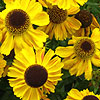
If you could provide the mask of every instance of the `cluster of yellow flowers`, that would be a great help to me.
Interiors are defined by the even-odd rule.
[[[10,86],[13,87],[14,94],[18,97],[23,100],[46,100],[46,94],[51,92],[55,93],[55,86],[58,82],[62,80],[61,77],[64,74],[60,72],[62,68],[69,70],[70,74],[73,75],[79,76],[85,73],[85,78],[89,81],[92,77],[92,64],[100,68],[100,26],[97,21],[93,14],[86,10],[80,10],[80,6],[81,6],[89,0],[4,0],[6,7],[0,14],[0,42],[2,43],[0,47],[0,77],[5,76],[5,72],[7,73]],[[68,94],[67,98],[64,100],[92,100],[100,100],[100,96],[95,94],[87,89],[79,92],[77,89],[72,89]],[[71,38],[68,42],[68,47],[57,47],[55,52],[50,49],[45,53],[44,41],[45,43],[47,38],[52,39],[54,35],[56,40],[64,40],[67,38]],[[6,62],[3,57],[3,55],[9,56],[12,50],[14,50],[15,56],[12,65],[8,69]],[[36,25],[39,26],[35,29],[32,25]],[[64,58],[62,62],[60,57]],[[45,7],[46,11],[43,10],[43,7]]]

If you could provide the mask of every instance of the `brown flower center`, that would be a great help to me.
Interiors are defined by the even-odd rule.
[[[24,75],[25,75],[25,80],[28,85],[32,87],[37,88],[41,86],[47,81],[48,75],[47,71],[43,66],[36,64],[34,65],[33,65],[27,68]]]
[[[8,31],[9,31],[14,34],[20,34],[26,31],[28,28],[30,24],[30,20],[28,14],[24,11],[20,9],[15,9],[13,10],[7,14],[6,18],[5,19],[5,26],[7,27]]]
[[[82,26],[80,27],[85,28],[91,25],[92,21],[92,17],[91,13],[86,10],[82,10],[76,14],[75,17],[77,19],[82,23]]]
[[[95,51],[95,46],[94,42],[90,39],[86,37],[79,39],[75,44],[74,46],[75,54],[80,58],[84,59],[92,57]]]
[[[67,11],[62,9],[58,8],[58,6],[53,6],[53,8],[48,8],[48,13],[49,15],[50,21],[56,24],[59,24],[65,21],[67,16]]]
[[[90,95],[86,96],[82,99],[85,100],[99,100],[96,96]]]

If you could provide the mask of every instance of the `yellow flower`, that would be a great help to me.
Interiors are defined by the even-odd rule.
[[[82,90],[84,91],[79,91],[79,90],[72,88],[74,89],[71,89],[68,93],[68,95],[66,99],[63,100],[100,100],[100,95],[96,94],[96,95],[92,92],[91,92],[87,89]]]
[[[63,8],[65,10],[66,9],[70,9],[73,5],[75,7],[79,7],[79,3],[82,7],[84,3],[85,4],[88,0],[37,0],[41,2],[42,2],[43,5],[44,4],[45,5],[47,3],[51,3],[53,5],[58,5],[59,8]],[[43,2],[45,2],[45,4],[43,3]]]
[[[74,8],[76,7],[70,7],[72,8],[68,10],[64,10],[57,7],[59,6],[52,6],[52,8],[48,8],[47,11],[49,15],[50,21],[50,23],[48,25],[39,27],[38,29],[42,30],[43,31],[47,34],[48,34],[50,39],[52,39],[54,34],[54,37],[55,35],[56,40],[63,40],[67,38],[68,37],[69,39],[72,35],[73,34],[74,34],[77,29],[78,31],[81,26],[80,20],[79,22],[78,20],[73,17],[75,16],[70,17],[67,15],[72,15],[77,13],[77,11],[78,13],[80,9],[78,7]]]
[[[52,57],[56,54],[50,49],[45,55],[45,50],[43,49],[38,49],[35,55],[33,48],[29,48],[31,47],[24,49],[22,49],[22,51],[18,53],[20,54],[16,54],[15,59],[13,63],[13,66],[9,68],[8,76],[12,78],[9,79],[10,86],[13,87],[14,94],[18,97],[22,98],[22,100],[39,100],[43,97],[43,93],[47,93],[54,92],[55,86],[59,80],[61,80],[60,76],[61,77],[62,76],[61,71],[62,66],[63,68],[63,63],[62,63],[60,58],[58,56],[54,57]]]
[[[62,61],[64,64],[64,69],[70,70],[69,71],[72,76],[73,75],[79,76],[83,74],[85,71],[85,77],[88,81],[89,80],[92,78],[92,64],[93,64],[98,67],[100,67],[100,50],[99,52],[100,46],[100,38],[97,37],[100,37],[100,32],[99,28],[95,28],[92,33],[91,37],[74,37],[73,35],[72,40],[69,40],[68,44],[75,44],[72,46],[62,47],[58,47],[57,46],[56,51],[55,53],[60,56],[64,58],[64,60]]]
[[[3,55],[0,54],[0,79],[2,77],[5,71],[4,70],[6,65],[6,61],[2,58],[4,58]]]
[[[35,0],[15,0],[15,2],[7,3],[6,5],[6,9],[1,12],[0,13],[0,32],[1,32],[0,36],[0,40],[2,43],[1,47],[0,49],[2,54],[9,55],[11,50],[14,48],[15,52],[15,53],[22,49],[23,47],[30,46],[35,48],[36,49],[43,47],[43,42],[45,42],[47,37],[48,37],[44,32],[37,30],[33,29],[32,24],[38,25],[40,26],[47,25],[49,22],[49,17],[47,13],[43,11],[42,10],[42,6],[39,2],[35,2]]]
[[[92,15],[89,11],[85,10],[80,10],[75,16],[75,18],[79,20],[82,24],[81,28],[75,32],[77,33],[73,35],[78,36],[89,36],[90,32],[90,28],[92,30],[95,28],[100,28],[100,26],[93,14]]]

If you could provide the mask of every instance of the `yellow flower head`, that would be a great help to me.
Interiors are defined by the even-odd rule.
[[[3,55],[0,54],[0,78],[4,76],[2,75],[5,73],[6,61],[2,58],[4,58]]]
[[[81,22],[82,24],[82,25],[79,30],[78,29],[75,33],[76,36],[89,36],[90,32],[90,28],[92,30],[95,28],[100,28],[100,26],[93,14],[92,15],[89,11],[85,10],[80,10],[75,16],[75,18]]]
[[[71,89],[68,93],[68,95],[66,99],[63,100],[100,100],[100,95],[96,94],[94,94],[94,93],[89,91],[88,89],[84,89],[83,91],[80,91],[76,89]]]
[[[39,27],[38,29],[42,30],[43,31],[47,34],[48,34],[50,39],[54,38],[52,37],[55,36],[56,40],[63,40],[67,38],[68,37],[69,39],[72,35],[73,33],[73,36],[77,29],[78,31],[79,29],[81,26],[81,25],[80,21],[75,18],[73,17],[75,16],[70,17],[67,15],[71,15],[75,14],[81,10],[77,7],[72,7],[68,10],[65,10],[61,9],[56,5],[53,6],[49,8],[48,6],[47,11],[47,12],[49,16],[50,20],[50,23],[48,25]]]
[[[9,80],[10,86],[13,87],[14,94],[18,97],[22,98],[22,100],[39,100],[43,97],[43,93],[45,94],[47,93],[54,92],[55,86],[59,80],[61,80],[60,76],[61,77],[62,76],[61,71],[62,66],[63,68],[63,63],[62,63],[60,58],[56,56],[57,57],[52,57],[56,54],[50,49],[45,55],[45,51],[44,49],[40,49],[36,51],[36,54],[33,49],[34,48],[29,48],[31,47],[24,49],[22,49],[22,51],[18,53],[20,54],[16,54],[15,59],[13,63],[13,66],[9,68],[8,76],[12,78],[10,79]]]
[[[11,50],[14,48],[15,52],[17,52],[23,48],[23,47],[30,46],[35,48],[36,49],[43,47],[43,42],[45,42],[47,37],[49,37],[43,32],[38,30],[34,30],[32,26],[32,24],[34,24],[40,26],[47,25],[49,22],[49,17],[47,13],[43,11],[42,6],[39,2],[35,2],[35,0],[25,0],[27,1],[21,0],[15,0],[14,2],[8,3],[6,5],[6,9],[1,12],[0,13],[0,32],[1,30],[0,39],[1,43],[2,41],[1,49],[0,49],[2,54],[9,55]]]
[[[98,67],[100,67],[100,50],[99,52],[100,46],[100,38],[97,37],[100,37],[100,32],[99,28],[95,28],[92,33],[91,37],[74,37],[73,35],[72,40],[69,40],[68,44],[73,44],[73,46],[62,47],[58,47],[57,46],[56,51],[55,53],[60,56],[64,58],[63,62],[64,64],[64,69],[70,70],[69,71],[72,76],[73,75],[79,76],[83,74],[85,71],[85,77],[88,81],[89,80],[92,78],[92,64],[93,64]]]

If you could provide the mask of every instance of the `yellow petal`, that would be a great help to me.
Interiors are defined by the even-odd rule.
[[[31,87],[28,86],[28,87],[27,91],[26,89],[23,95],[24,96],[19,98],[21,99],[22,97],[22,100],[30,100],[31,91]]]
[[[42,48],[43,46],[43,42],[46,42],[46,40],[48,36],[49,35],[46,35],[43,31],[31,29],[31,30],[28,31],[29,36],[29,40],[26,40],[27,42],[30,41],[31,45],[36,49]],[[28,38],[27,37],[27,39],[28,39]]]
[[[31,99],[36,100],[40,100],[41,99],[40,96],[39,92],[37,88],[31,88],[31,91],[30,96],[28,100],[33,100]]]
[[[70,74],[73,75],[77,74],[78,70],[78,65],[79,67],[81,62],[83,62],[79,60],[79,61],[76,62],[75,65],[72,66],[69,70]]]
[[[2,54],[9,55],[11,50],[14,48],[14,44],[13,35],[11,35],[8,33],[9,34],[5,34],[7,35],[6,38],[2,44],[0,49],[1,53]]]
[[[3,72],[4,74],[4,69],[2,68],[0,68],[0,77],[1,79]]]
[[[6,61],[2,59],[0,59],[0,68],[4,68],[6,65]]]
[[[18,85],[25,84],[25,80],[19,78],[13,79],[15,78],[12,78],[8,79],[11,87],[14,87]]]
[[[82,60],[78,66],[77,67],[77,72],[76,76],[80,76],[81,75],[85,72],[85,69],[86,67],[84,63],[86,63]]]
[[[69,96],[74,100],[74,98],[77,100],[81,100],[83,97],[80,92],[76,89],[71,89],[69,93],[68,92],[68,96]]]
[[[59,0],[59,3],[58,4],[59,8],[63,8],[65,11],[65,9],[69,9],[70,7],[71,2],[68,0]]]
[[[16,95],[16,96],[21,98],[25,96],[27,96],[25,95],[23,96],[23,95],[26,91],[28,94],[27,99],[25,100],[30,100],[28,98],[30,95],[30,90],[28,90],[28,88],[26,84],[20,84],[22,85],[18,85],[14,87],[13,86],[14,95]]]
[[[15,67],[19,69],[24,72],[25,71],[27,67],[26,68],[26,63],[23,62],[23,63],[17,60],[14,60],[13,64],[14,66]]]
[[[45,66],[47,65],[50,60],[55,54],[53,50],[49,49],[47,53],[45,54],[42,65]]]
[[[38,2],[40,2],[44,7],[48,8],[47,4],[42,0],[38,0]]]
[[[56,63],[56,62],[52,65],[54,66],[49,66],[51,67],[47,69],[49,70],[48,73],[52,72],[50,73],[55,72],[57,71],[62,69],[61,68],[65,65],[64,64],[60,62]]]
[[[35,54],[33,48],[29,47],[24,49],[21,51],[21,53],[26,60],[27,58],[27,60],[30,64],[31,65],[35,64]]]
[[[60,36],[61,33],[62,35],[61,30],[60,24],[57,25],[55,25],[54,31],[56,40],[59,40]]]
[[[8,4],[6,3],[10,3],[16,0],[4,0],[5,3]]]
[[[67,20],[67,22],[72,29],[78,30],[81,26],[81,22],[76,19],[73,17],[68,17]]]
[[[54,77],[56,76],[53,77],[48,77],[48,81],[54,82],[57,81],[55,82],[60,81],[62,80],[61,77],[62,75],[58,76]]]
[[[70,46],[66,47],[57,47],[55,53],[61,57],[67,57],[71,56],[74,52],[73,46]]]
[[[33,24],[40,26],[43,26],[49,24],[49,15],[45,12],[41,11],[43,12],[38,13],[37,15],[33,17],[32,21],[32,25]]]
[[[76,30],[76,31],[73,35],[77,37],[81,37],[85,36],[85,29],[83,28],[78,29],[80,30]]]
[[[45,49],[45,48],[37,50],[36,51],[36,58],[37,64],[40,64],[41,65],[44,57]]]
[[[72,15],[78,13],[80,11],[79,7],[74,7],[72,6],[71,8],[67,10],[68,12],[67,11],[68,15]]]
[[[62,60],[60,58],[56,56],[55,58],[54,56],[54,58],[50,60],[46,66],[47,69],[51,68],[60,62]]]
[[[34,2],[32,1],[34,0],[30,1],[30,5],[28,6],[27,10],[26,10],[29,15],[31,19],[35,16],[42,11],[42,5],[38,2]]]
[[[55,86],[50,82],[48,81],[44,84],[45,88],[50,89],[48,90],[54,93],[55,91],[54,92]]]
[[[100,41],[100,38],[97,37],[100,37],[100,29],[99,28],[95,28],[92,32],[91,39],[95,42],[96,42]]]
[[[91,14],[93,19],[92,18],[91,28],[92,30],[96,28],[100,28],[100,26],[98,22],[94,16],[95,15]]]
[[[28,46],[24,41],[22,36],[20,35],[16,35],[14,38],[14,49],[16,55],[18,53],[23,49],[21,48],[28,47]]]
[[[20,3],[23,10],[26,11],[27,7],[29,6],[30,0],[20,0]]]
[[[77,2],[82,6],[84,6],[82,5],[88,1],[89,0],[74,0]]]
[[[66,58],[61,61],[64,63],[64,67],[63,68],[67,70],[71,68],[77,61],[77,59],[70,59],[72,58],[68,59],[70,58]]]
[[[17,69],[13,67],[10,67],[9,69],[8,76],[11,77],[17,77],[24,78],[24,74],[23,76],[24,73]]]
[[[18,65],[20,65],[20,64],[25,66],[22,67],[26,67],[25,68],[30,66],[30,62],[28,60],[28,58],[27,58],[20,52],[21,53],[17,53],[15,57],[15,59],[16,59],[21,63],[19,64],[18,62]],[[21,67],[19,67],[19,68],[20,68]]]
[[[91,59],[93,64],[97,67],[100,67],[100,51],[99,50],[97,51],[96,52],[92,58],[93,59]]]
[[[87,62],[86,65],[83,66],[86,66],[85,73],[85,77],[88,81],[89,80],[92,78],[92,66],[90,58],[89,60],[85,61]]]

